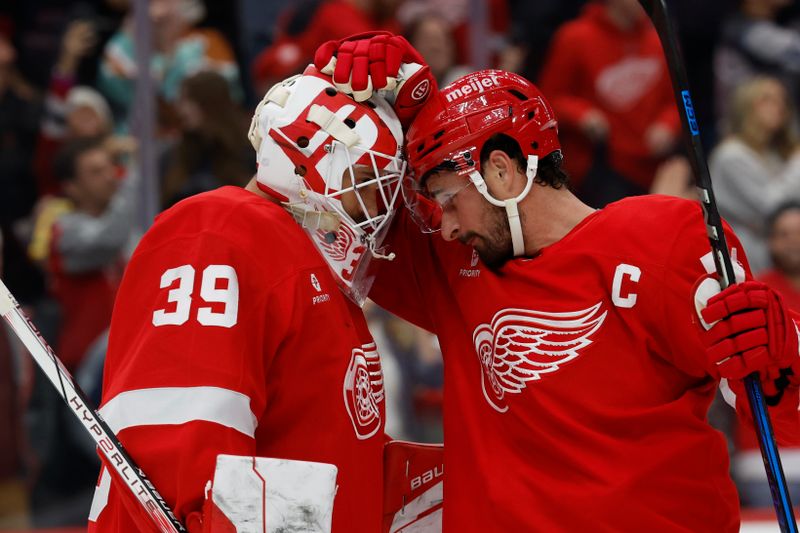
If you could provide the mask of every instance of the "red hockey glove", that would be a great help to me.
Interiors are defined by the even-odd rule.
[[[379,31],[359,34],[337,41],[329,41],[320,46],[315,53],[314,64],[323,73],[332,76],[334,84],[340,91],[351,94],[356,101],[365,101],[377,90],[392,103],[397,114],[405,127],[411,122],[436,86],[435,81],[426,62],[405,38],[387,32]]]
[[[763,283],[755,281],[748,281],[731,286],[710,298],[706,307],[700,311],[703,321],[712,326],[702,333],[702,340],[705,345],[709,371],[714,377],[740,380],[754,372],[759,374],[769,404],[775,404],[781,397],[784,389],[790,385],[800,385],[800,356],[798,352],[798,330],[779,294]]]

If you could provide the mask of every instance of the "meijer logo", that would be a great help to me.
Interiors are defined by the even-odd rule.
[[[467,83],[456,87],[448,91],[445,95],[447,102],[452,102],[459,98],[475,93],[481,93],[494,86],[498,86],[500,85],[495,74],[487,77],[472,79]]]

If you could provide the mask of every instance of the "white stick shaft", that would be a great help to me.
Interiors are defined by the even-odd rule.
[[[161,532],[166,533],[184,532],[185,530],[140,468],[133,463],[103,419],[87,402],[84,395],[53,351],[20,309],[17,303],[4,283],[0,279],[0,313],[30,353],[37,364],[96,443],[102,453],[143,507]]]

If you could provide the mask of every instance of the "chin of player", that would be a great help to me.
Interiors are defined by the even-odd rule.
[[[507,248],[487,246],[485,240],[479,238],[481,241],[481,245],[476,245],[474,248],[480,259],[486,267],[495,272],[500,270],[509,260],[513,258],[513,253],[511,248],[505,249]]]

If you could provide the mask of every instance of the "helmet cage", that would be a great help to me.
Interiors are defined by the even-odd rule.
[[[348,148],[344,143],[335,139],[331,139],[324,147],[325,152],[332,154],[337,151],[343,153],[346,160],[345,171],[350,179],[350,186],[343,187],[343,176],[335,176],[334,158],[330,158],[328,167],[321,173],[322,193],[317,193],[324,205],[358,233],[363,232],[366,240],[372,240],[367,236],[378,232],[392,217],[400,189],[399,184],[403,179],[408,164],[400,154],[390,155],[356,145]],[[358,222],[343,208],[342,197],[348,193],[353,193],[364,219]],[[374,187],[379,197],[380,203],[378,214],[371,215],[360,190]],[[295,150],[302,151],[302,148],[279,128],[272,130]],[[358,181],[355,170],[355,166],[368,166],[372,177],[368,179]],[[312,195],[319,189],[313,186],[305,177],[301,177],[306,189],[306,195]]]
[[[344,150],[347,161],[347,172],[350,179],[350,186],[335,188],[326,180],[324,197],[331,200],[331,208],[335,211],[354,228],[370,234],[379,232],[383,225],[389,221],[401,189],[399,185],[402,180],[406,170],[406,161],[400,156],[393,156],[357,146],[349,148],[338,140],[334,140],[325,148],[332,153],[337,150]],[[344,209],[342,203],[342,197],[349,192],[353,193],[365,219],[359,222],[353,219]],[[360,190],[374,187],[379,200],[379,212],[375,215],[371,215]],[[355,166],[366,158],[368,160],[372,178],[359,181],[354,170]],[[380,165],[378,160],[384,160],[386,164]]]

